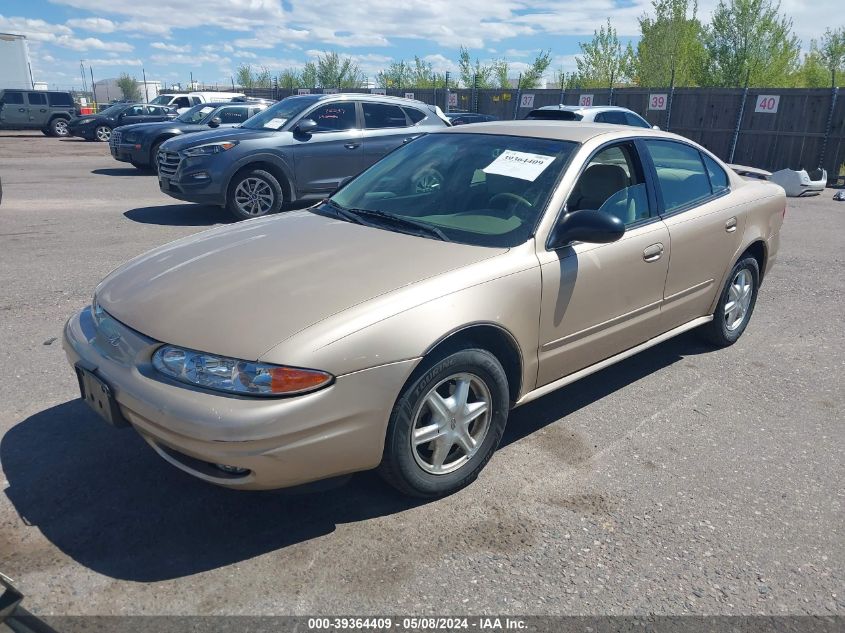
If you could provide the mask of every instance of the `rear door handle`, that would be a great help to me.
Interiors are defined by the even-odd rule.
[[[725,228],[726,232],[731,233],[736,231],[737,227],[737,217],[733,217],[728,219],[725,224]]]
[[[659,260],[662,256],[664,249],[663,243],[656,243],[646,248],[643,252],[643,259],[647,262],[651,262]]]
[[[360,146],[360,143],[354,142],[349,142],[351,143],[347,143],[343,146],[347,149],[354,149]]]
[[[25,112],[28,111],[24,108],[19,108],[19,112]]]

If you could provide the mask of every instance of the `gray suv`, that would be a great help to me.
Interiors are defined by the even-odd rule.
[[[76,107],[70,92],[10,89],[0,90],[0,129],[40,129],[45,135],[63,137],[69,135],[67,122],[76,115]]]
[[[159,185],[162,192],[180,200],[224,206],[238,219],[262,216],[279,210],[283,203],[327,197],[344,181],[356,175],[396,148],[427,132],[440,130],[450,125],[440,109],[415,100],[367,94],[293,95],[272,106],[235,128],[210,130],[168,140],[161,147],[158,154]]]

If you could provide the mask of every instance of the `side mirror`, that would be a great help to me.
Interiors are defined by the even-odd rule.
[[[318,128],[318,124],[313,119],[307,118],[300,121],[296,126],[295,131],[302,134],[309,134]]]
[[[652,125],[652,129],[660,131],[661,129],[658,125],[654,125],[653,127]]]
[[[566,213],[558,222],[552,231],[549,242],[551,248],[558,248],[575,241],[590,243],[610,243],[618,240],[624,235],[625,225],[620,219],[605,212],[585,209]]]
[[[222,119],[220,117],[216,116],[210,120],[208,124],[210,128],[215,128],[219,127],[222,123]]]

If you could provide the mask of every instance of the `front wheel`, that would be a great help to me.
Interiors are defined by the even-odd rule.
[[[387,431],[383,460],[378,471],[386,481],[402,492],[416,497],[436,497],[452,493],[473,482],[496,450],[507,422],[509,394],[506,374],[495,356],[483,349],[466,348],[460,349],[433,363],[402,391],[393,409]]]
[[[101,125],[96,127],[94,137],[96,141],[101,142],[108,142],[110,139],[112,130],[109,126],[105,125]]]
[[[283,201],[283,195],[281,186],[277,179],[269,172],[258,169],[252,169],[240,173],[235,176],[230,184],[227,199],[227,208],[237,219],[246,219],[264,216],[279,211]]]
[[[715,345],[721,347],[732,345],[742,334],[746,328],[753,312],[756,303],[760,276],[758,261],[753,256],[745,256],[733,268],[724,287],[714,313],[712,321],[701,328],[700,333],[706,340]]]

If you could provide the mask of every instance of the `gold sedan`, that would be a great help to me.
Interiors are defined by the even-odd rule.
[[[68,320],[63,343],[87,403],[114,426],[131,425],[169,463],[207,482],[240,489],[278,488],[377,467],[388,482],[410,495],[447,495],[473,481],[495,452],[511,409],[694,327],[717,346],[732,345],[749,324],[760,284],[775,260],[785,207],[784,190],[767,182],[743,180],[705,149],[681,137],[658,131],[598,124],[526,121],[468,125],[421,137],[395,151],[314,207],[214,229],[155,249],[112,272],[96,289],[93,305]]]

